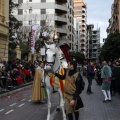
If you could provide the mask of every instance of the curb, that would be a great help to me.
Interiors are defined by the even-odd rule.
[[[20,91],[27,89],[32,87],[32,83],[34,82],[32,82],[21,86],[18,87],[20,88],[17,88],[8,92],[7,92],[0,94],[0,98],[7,96]]]

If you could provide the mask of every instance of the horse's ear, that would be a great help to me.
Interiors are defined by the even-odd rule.
[[[45,41],[44,43],[47,49],[48,47],[49,49],[49,46]]]

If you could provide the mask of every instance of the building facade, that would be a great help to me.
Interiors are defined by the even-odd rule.
[[[74,38],[73,29],[73,0],[15,0],[13,1],[21,4],[20,9],[14,10],[14,15],[19,21],[23,23],[23,26],[27,26],[30,27],[34,24],[39,24],[41,28],[41,26],[47,26],[47,25],[51,28],[51,32],[52,31],[56,30],[57,33],[59,33],[61,42],[68,43],[68,44],[72,42]]]
[[[120,5],[119,7],[120,3],[120,0],[114,0],[114,2],[111,7],[111,18],[109,20],[109,25],[107,29],[108,36],[111,32],[112,33],[119,32],[120,30],[120,13],[119,15],[120,11]]]
[[[89,60],[91,60],[95,62],[95,63],[99,63],[99,57],[100,43],[100,28],[94,29],[94,25],[92,24],[88,25],[87,26],[87,39],[86,46],[87,50],[86,51],[86,58]]]
[[[67,31],[68,35],[68,39],[69,41],[68,42],[70,46],[72,52],[73,50],[74,52],[74,44],[75,46],[74,40],[74,36],[75,38],[74,33],[74,0],[68,0],[68,9],[67,18],[68,19],[67,22],[68,33]]]
[[[78,51],[80,51],[86,55],[86,36],[87,22],[87,5],[82,1],[84,0],[74,0],[74,19],[76,19],[75,23],[78,28],[77,31],[78,36],[77,34],[78,37],[77,38],[77,45]]]
[[[9,21],[9,0],[0,0],[0,58],[6,58],[7,61],[8,59],[8,43],[9,29],[9,23],[8,25]]]

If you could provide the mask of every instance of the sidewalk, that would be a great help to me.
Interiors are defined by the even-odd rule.
[[[12,90],[1,93],[0,94],[0,98],[11,94],[14,93],[19,92],[20,91],[31,87],[33,82],[31,82],[21,85],[17,86],[14,88]]]
[[[88,83],[87,84],[87,79],[85,78],[84,80],[86,84],[85,83],[85,88],[81,95],[82,101],[83,99],[84,106],[85,107],[80,110],[80,119],[78,120],[120,120],[120,95],[118,94],[117,94],[114,96],[112,96],[112,102],[105,103],[101,102],[104,100],[104,97],[101,90],[101,86],[96,85],[95,79],[94,81],[93,79],[92,90],[94,93],[95,94],[88,95],[86,92],[87,87]],[[57,115],[54,120],[63,120],[61,119],[63,118],[59,117],[63,115],[61,113],[57,114]]]

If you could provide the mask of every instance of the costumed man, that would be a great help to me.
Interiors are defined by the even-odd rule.
[[[45,99],[45,94],[43,82],[44,82],[44,72],[43,67],[44,69],[44,63],[41,63],[39,67],[39,63],[35,63],[35,67],[36,67],[34,79],[33,83],[32,92],[32,98],[31,98],[33,102],[44,101]]]
[[[54,73],[55,75],[56,76],[62,80],[65,79],[64,91],[65,95],[65,107],[66,113],[68,117],[69,120],[73,120],[73,112],[75,116],[75,120],[78,120],[79,118],[79,109],[83,107],[84,107],[82,100],[80,96],[81,93],[83,89],[82,88],[82,82],[83,80],[80,74],[76,71],[77,63],[76,61],[70,61],[68,65],[68,69],[65,73],[65,75],[61,75],[57,73]]]
[[[67,62],[67,64],[70,60],[68,50],[69,50],[69,46],[65,43],[61,43],[59,40],[59,34],[55,31],[53,39],[54,44],[56,44],[56,46],[57,46],[59,50],[61,50]]]

